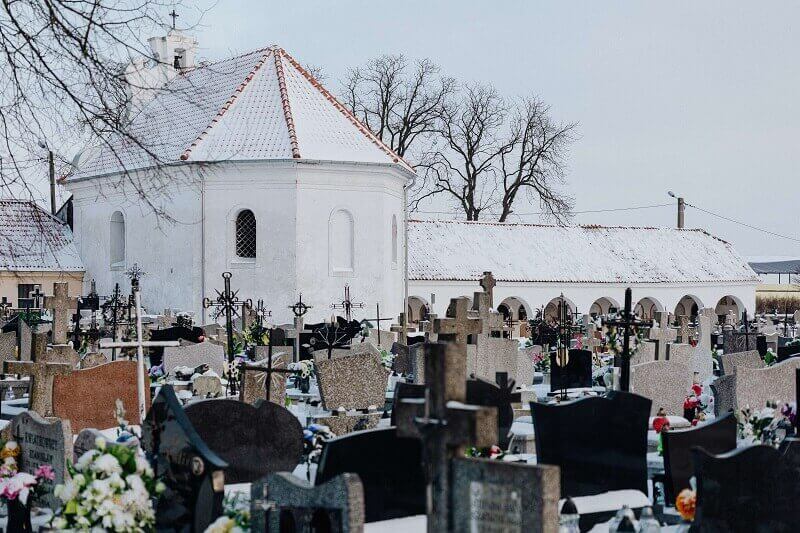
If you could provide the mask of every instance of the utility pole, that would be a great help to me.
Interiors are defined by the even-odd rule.
[[[672,191],[668,191],[669,196],[677,199],[678,204],[677,221],[677,229],[684,229],[685,225],[685,201],[683,197],[679,197]]]
[[[54,155],[52,150],[48,150],[48,163],[49,169],[50,191],[51,213],[55,216],[57,211],[56,204],[56,183],[55,176]]]

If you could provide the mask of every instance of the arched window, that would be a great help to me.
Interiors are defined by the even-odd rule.
[[[348,211],[339,209],[334,211],[331,216],[329,226],[329,257],[332,273],[349,273],[354,271],[354,223],[352,215]]]
[[[240,258],[245,258],[252,259],[256,258],[256,239],[257,237],[255,216],[251,210],[243,210],[237,215],[235,231],[236,239],[236,255]]]
[[[398,257],[398,231],[397,218],[395,214],[392,217],[391,239],[392,247],[392,263],[397,265]]]
[[[126,243],[125,238],[125,223],[124,216],[119,210],[112,214],[110,222],[110,266],[113,268],[124,268],[125,262]]]

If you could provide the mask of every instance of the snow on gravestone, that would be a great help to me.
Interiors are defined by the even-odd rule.
[[[208,364],[210,369],[220,376],[224,374],[224,366],[225,358],[223,346],[207,341],[199,343],[185,346],[171,347],[164,348],[164,365],[165,373],[169,374],[173,372],[175,368],[183,366],[194,368],[203,364]]]
[[[55,416],[70,421],[73,432],[79,432],[85,428],[93,428],[104,429],[117,427],[118,423],[114,415],[115,403],[118,398],[123,402],[129,422],[134,425],[140,424],[138,409],[137,376],[137,362],[119,360],[87,369],[75,371],[68,375],[55,376],[53,383],[53,412]],[[145,405],[150,405],[150,394],[149,379],[145,375]]]

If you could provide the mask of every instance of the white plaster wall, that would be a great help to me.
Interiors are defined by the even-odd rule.
[[[84,291],[92,279],[96,281],[98,294],[110,295],[116,282],[128,294],[131,282],[124,272],[136,262],[148,274],[141,279],[143,305],[151,312],[160,312],[167,307],[196,310],[200,303],[200,273],[201,253],[200,230],[200,185],[192,185],[175,176],[175,182],[167,196],[148,186],[148,175],[138,174],[144,189],[148,191],[148,201],[167,212],[173,221],[155,215],[153,209],[140,199],[129,184],[130,180],[121,180],[117,177],[69,182],[65,185],[74,196],[74,239],[85,266]],[[115,210],[124,213],[126,242],[124,266],[112,270],[110,263],[110,219]],[[157,179],[162,183],[172,175],[169,169]]]
[[[232,272],[231,288],[237,290],[240,299],[264,300],[265,307],[271,310],[273,322],[282,323],[290,321],[291,312],[286,307],[296,301],[296,250],[295,246],[296,226],[296,192],[297,168],[294,162],[253,162],[249,163],[228,163],[213,166],[205,171],[205,233],[206,237],[205,296],[215,298],[215,289],[223,291],[222,272]],[[235,221],[239,211],[249,209],[255,214],[257,233],[257,250],[255,260],[237,258],[235,252]]]
[[[615,284],[585,284],[565,283],[561,284],[539,283],[508,283],[499,281],[494,289],[494,301],[495,307],[507,297],[515,297],[525,303],[529,317],[535,316],[535,309],[562,295],[577,306],[579,313],[588,313],[593,302],[602,297],[611,298],[622,307],[624,303],[625,290],[629,285]],[[631,285],[634,306],[641,298],[648,297],[655,300],[662,305],[664,310],[673,312],[678,302],[686,295],[693,295],[700,303],[699,307],[714,307],[723,296],[731,295],[739,299],[751,315],[755,307],[755,291],[756,283],[740,283],[738,284],[641,284]],[[462,296],[470,296],[481,289],[477,282],[431,281],[410,280],[409,285],[409,296],[416,296],[431,304],[431,294],[435,294],[435,302],[431,306],[432,312],[443,317],[451,298]]]
[[[307,323],[327,318],[332,314],[331,303],[342,299],[345,284],[350,284],[352,301],[365,303],[365,310],[354,310],[354,318],[375,318],[375,303],[380,303],[382,316],[395,318],[402,311],[404,270],[403,263],[403,188],[406,178],[395,170],[383,166],[369,165],[300,163],[298,167],[297,236],[297,291],[303,293],[303,300],[313,307],[307,316]],[[337,209],[346,209],[354,218],[354,268],[352,272],[333,272],[329,263],[328,228],[331,213]],[[395,264],[392,260],[392,214],[398,218],[398,259]]]

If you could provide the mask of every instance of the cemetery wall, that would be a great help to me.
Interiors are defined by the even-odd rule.
[[[654,300],[669,312],[674,312],[676,306],[684,296],[691,295],[700,303],[699,307],[714,307],[723,296],[735,296],[751,314],[755,307],[755,282],[699,284],[695,283],[669,284],[552,283],[518,282],[508,282],[498,281],[494,291],[494,307],[507,298],[513,297],[523,302],[529,317],[535,316],[535,310],[563,294],[581,312],[588,312],[594,302],[601,298],[610,298],[619,306],[624,302],[624,292],[628,286],[632,287],[634,303],[643,298],[648,297]],[[431,295],[435,294],[435,302],[431,306],[431,312],[443,317],[451,298],[466,296],[471,298],[478,287],[477,280],[463,281],[432,281],[411,279],[409,283],[409,296],[416,296],[431,305]]]

